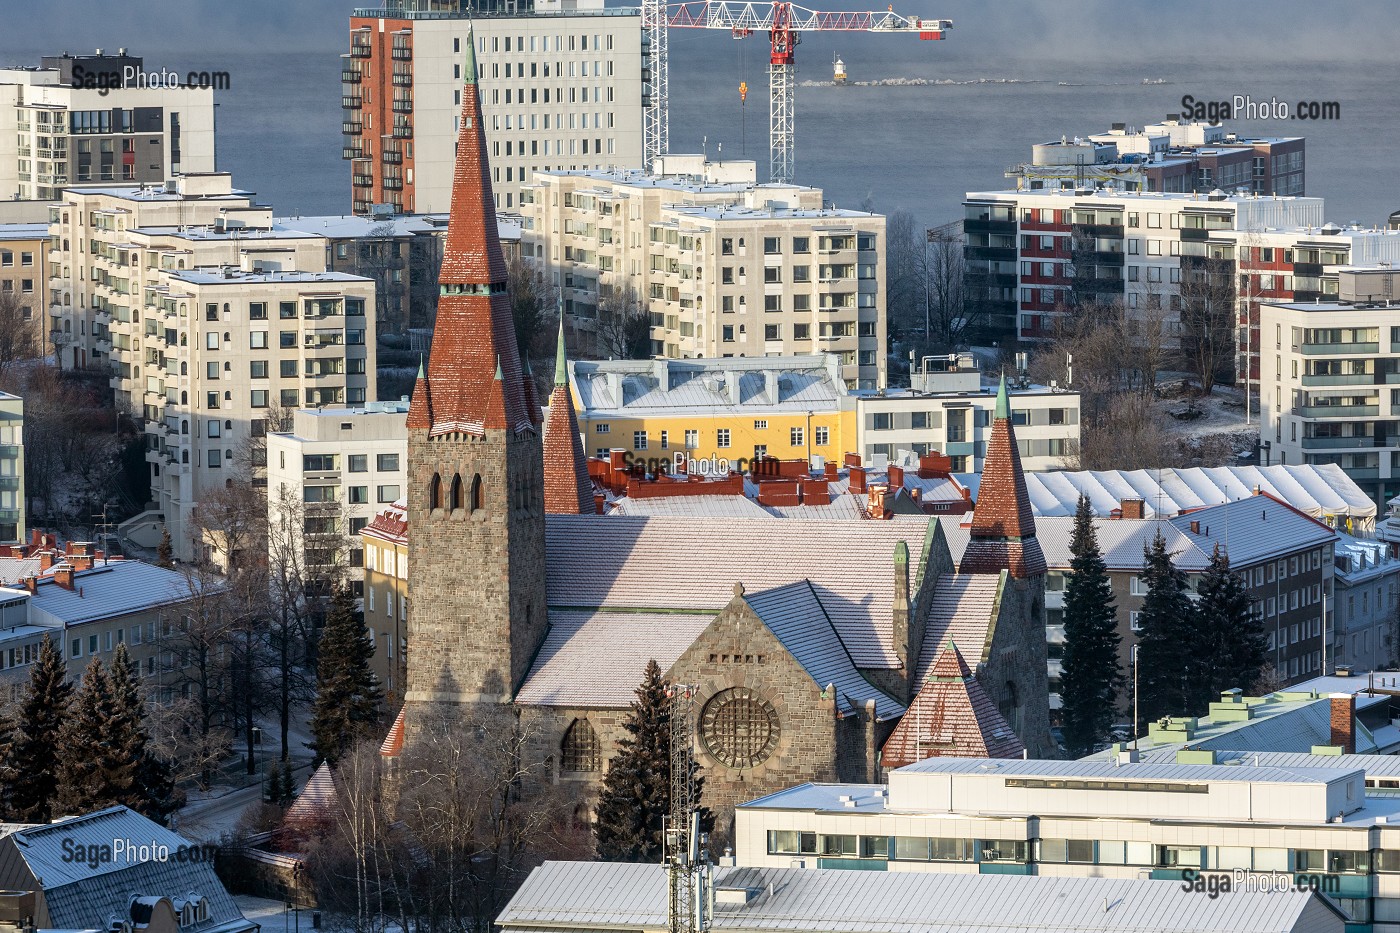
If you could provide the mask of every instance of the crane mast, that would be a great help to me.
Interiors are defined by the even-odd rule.
[[[698,688],[677,684],[668,688],[670,729],[670,807],[663,826],[664,860],[668,877],[668,905],[669,933],[703,933],[708,929],[710,916],[708,852],[704,849],[708,839],[701,832],[693,762],[694,700]]]
[[[911,18],[896,14],[892,10],[867,12],[829,12],[813,10],[784,0],[772,2],[746,2],[742,0],[697,0],[669,5],[663,0],[642,0],[642,21],[650,68],[644,71],[646,91],[644,127],[646,168],[653,168],[655,157],[666,153],[668,144],[668,70],[666,33],[669,28],[695,28],[730,31],[735,38],[744,38],[759,30],[768,30],[770,41],[770,181],[791,184],[795,179],[795,48],[803,31],[852,31],[915,34],[922,40],[943,39],[952,25],[951,20]]]

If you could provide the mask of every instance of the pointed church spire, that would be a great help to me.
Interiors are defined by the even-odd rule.
[[[426,376],[416,387],[409,426],[428,427],[431,435],[466,433],[480,436],[489,428],[519,432],[538,429],[539,414],[525,376],[506,292],[507,269],[499,238],[477,78],[475,32],[469,33],[463,67],[462,104],[458,132],[449,221],[441,266],[439,307]],[[431,386],[431,405],[426,404]]]
[[[1036,528],[1022,469],[1011,416],[1004,372],[1001,377],[996,401],[991,437],[988,443],[969,541],[959,567],[960,573],[996,573],[1007,569],[1012,577],[1021,578],[1042,575],[1046,572],[1046,562],[1036,536]]]
[[[568,371],[564,335],[564,316],[561,303],[554,389],[551,393],[544,437],[544,487],[545,509],[546,513],[581,514],[594,514],[593,489],[568,379]]]

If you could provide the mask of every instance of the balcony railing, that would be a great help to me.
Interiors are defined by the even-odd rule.
[[[1301,439],[1302,449],[1369,449],[1386,446],[1386,440],[1384,436],[1323,437],[1305,437]]]
[[[411,125],[403,124],[396,124],[393,128],[392,134],[394,138],[412,138],[413,134],[413,129]]]
[[[1359,355],[1379,353],[1379,343],[1372,342],[1370,343],[1346,343],[1302,344],[1300,349],[1303,354],[1323,355],[1334,354],[1355,354]]]
[[[342,123],[342,132],[347,135],[353,135],[357,136],[362,134],[363,130],[363,126],[362,122],[356,121],[346,121]]]
[[[407,72],[395,72],[392,76],[392,85],[399,87],[410,87],[414,84],[412,74]]]
[[[1383,374],[1367,373],[1361,374],[1340,374],[1336,375],[1304,374],[1300,381],[1305,386],[1373,385],[1382,383]]]
[[[1342,418],[1375,417],[1379,415],[1379,405],[1312,405],[1310,406],[1295,406],[1291,412],[1295,415],[1311,418]]]
[[[372,57],[372,46],[368,44],[357,44],[351,44],[350,53],[351,57],[361,59]]]
[[[409,114],[413,112],[413,101],[409,99],[398,98],[393,101],[392,105],[392,109],[394,113]]]
[[[391,56],[393,60],[402,61],[408,61],[412,60],[412,49],[408,47],[399,46],[401,47],[394,47],[391,51]]]
[[[381,153],[382,163],[395,165],[402,164],[403,160],[403,152],[395,150],[387,150]]]
[[[341,76],[342,83],[355,84],[359,84],[362,80],[362,73],[358,70],[343,70]]]
[[[357,95],[347,95],[342,97],[342,107],[346,109],[361,109],[363,101],[362,97]]]

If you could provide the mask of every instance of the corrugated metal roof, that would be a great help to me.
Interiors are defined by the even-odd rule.
[[[560,705],[590,708],[625,708],[633,700],[649,660],[655,659],[663,671],[668,670],[714,619],[714,613],[689,614],[549,610],[549,631],[517,696],[517,702],[528,705]]]
[[[833,933],[1023,933],[1151,930],[1160,933],[1271,933],[1307,929],[1341,931],[1343,920],[1335,908],[1323,908],[1330,922],[1318,925],[1319,896],[1305,890],[1276,893],[1234,891],[1228,897],[1210,898],[1182,889],[1180,882],[1130,879],[729,867],[714,870],[714,887],[750,891],[747,904],[716,903],[711,929],[737,931],[821,931]],[[506,930],[663,929],[667,926],[667,875],[661,865],[587,862],[547,862],[531,874],[497,919]]]
[[[98,565],[92,569],[74,574],[73,590],[66,590],[50,578],[40,578],[37,596],[31,599],[29,611],[41,621],[46,615],[56,623],[71,625],[133,613],[191,599],[203,587],[209,587],[211,592],[221,591],[225,586],[222,581],[197,575],[187,576],[179,572],[132,560],[121,560]]]
[[[874,700],[876,720],[884,721],[904,715],[905,706],[871,684],[856,668],[810,582],[804,580],[790,585],[746,596],[747,603],[820,687],[836,686],[838,710],[846,714],[860,713],[868,700]]]
[[[758,592],[806,579],[810,580],[857,667],[894,668],[900,665],[893,647],[894,554],[896,542],[904,541],[911,554],[922,553],[926,521],[845,522],[754,519],[717,519],[705,521],[665,517],[548,515],[546,519],[549,604],[555,609],[609,608],[719,610],[732,599],[734,582],[743,582],[750,592]]]
[[[896,770],[905,773],[944,774],[992,774],[1008,776],[1038,776],[1072,778],[1159,781],[1211,781],[1293,783],[1329,783],[1339,778],[1337,769],[1310,767],[1293,768],[1140,762],[1124,765],[1110,761],[1086,759],[1077,761],[953,758],[929,758]]]

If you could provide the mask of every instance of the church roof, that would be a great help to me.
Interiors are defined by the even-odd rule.
[[[944,575],[936,583],[925,623],[922,654],[916,672],[915,683],[923,683],[930,675],[931,667],[942,649],[950,640],[965,647],[972,655],[974,665],[982,662],[993,614],[1000,591],[1001,580],[999,575]]]
[[[1015,577],[1043,575],[1046,570],[1045,560],[1036,537],[1036,528],[1010,415],[1009,402],[1003,375],[997,398],[994,421],[982,472],[978,498],[970,533],[970,541],[959,568],[961,573],[995,573],[1005,569]]]
[[[323,762],[310,777],[293,803],[288,807],[283,822],[290,825],[323,822],[332,818],[337,798],[335,783],[329,763]]]
[[[893,719],[905,714],[905,706],[871,684],[858,670],[836,631],[817,591],[809,580],[802,581],[747,596],[746,602],[820,687],[834,686],[836,707],[842,715],[860,714],[869,700],[875,701],[875,716],[878,721]]]
[[[588,708],[624,708],[632,701],[648,662],[654,658],[665,672],[713,621],[715,613],[657,613],[550,609],[549,631],[515,699],[525,705],[559,705]]]
[[[380,748],[380,755],[387,758],[397,757],[401,754],[404,742],[405,718],[406,705],[399,710],[399,711],[385,739]]]
[[[860,522],[717,518],[703,522],[683,518],[661,517],[549,515],[546,524],[548,602],[552,608],[611,608],[718,611],[731,601],[734,582],[743,582],[751,593],[809,579],[857,668],[898,668],[899,661],[893,645],[894,547],[902,540],[913,554],[923,553],[927,521]]]
[[[521,363],[506,287],[507,269],[499,241],[480,100],[476,80],[474,38],[469,36],[449,221],[439,279],[441,289],[429,363],[415,384],[408,420],[409,429],[428,429],[431,434],[462,433],[482,435],[487,429],[521,431],[533,429],[540,420]]]
[[[555,385],[550,398],[547,420],[544,428],[543,451],[544,506],[547,513],[587,514],[594,512],[593,490],[567,376],[563,320],[561,315],[558,340]]]
[[[906,713],[884,745],[880,762],[885,769],[898,768],[929,757],[1019,758],[1025,747],[972,672],[953,641],[948,641],[940,649],[927,677]]]

